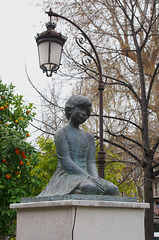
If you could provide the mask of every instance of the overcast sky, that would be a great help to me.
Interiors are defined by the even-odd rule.
[[[27,102],[33,102],[36,107],[37,107],[37,111],[40,111],[40,97],[33,88],[28,81],[25,70],[25,62],[26,64],[28,73],[33,83],[40,89],[46,86],[46,85],[49,80],[41,70],[39,67],[38,56],[37,51],[37,47],[35,39],[37,32],[42,32],[44,28],[41,23],[44,22],[43,18],[46,15],[46,20],[48,15],[40,13],[41,9],[35,7],[34,1],[30,0],[13,0],[6,1],[0,0],[1,5],[0,6],[0,75],[2,82],[8,84],[12,82],[15,87],[15,92],[24,96],[24,100]]]
[[[0,75],[3,83],[8,83],[12,82],[16,87],[16,92],[23,95],[25,99],[29,102],[35,101],[34,97],[37,95],[30,85],[27,79],[25,71],[25,62],[27,67],[29,74],[32,80],[37,86],[49,80],[47,79],[39,68],[39,65],[37,53],[37,48],[35,40],[35,36],[40,28],[41,17],[39,9],[34,6],[32,0],[15,0],[3,1],[1,0],[0,13],[0,63]]]
[[[44,89],[50,81],[51,79],[45,76],[45,75],[39,67],[38,54],[37,47],[35,39],[36,34],[45,31],[44,23],[48,21],[48,16],[42,11],[40,7],[37,7],[36,2],[41,3],[43,2],[40,0],[7,0],[9,1],[0,0],[1,5],[0,6],[0,75],[2,82],[8,84],[12,82],[15,87],[15,92],[19,94],[23,95],[25,101],[34,103],[35,107],[37,108],[37,112],[41,112],[40,103],[40,98],[39,96],[30,84],[27,78],[25,70],[25,65],[26,63],[28,73],[32,81],[39,90]]]

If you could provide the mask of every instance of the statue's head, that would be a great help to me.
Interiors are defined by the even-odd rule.
[[[89,98],[86,97],[82,95],[74,95],[70,97],[67,101],[65,105],[65,113],[68,120],[69,120],[73,109],[78,106],[78,107],[82,107],[82,108],[86,109],[86,110],[88,114],[89,117],[91,112],[92,103]]]

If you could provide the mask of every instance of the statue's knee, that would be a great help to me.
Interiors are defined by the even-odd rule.
[[[90,182],[85,182],[87,183],[81,183],[80,186],[81,192],[84,194],[96,194],[97,192],[97,188],[95,184]]]
[[[118,195],[119,193],[119,191],[117,186],[111,183],[107,188],[105,194],[108,195]]]

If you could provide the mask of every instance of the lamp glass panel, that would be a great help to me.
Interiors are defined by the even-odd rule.
[[[49,47],[49,42],[43,42],[38,45],[39,55],[39,60],[40,66],[44,64],[48,63],[48,59]]]
[[[53,42],[51,42],[51,47],[50,51],[51,49],[50,59],[50,63],[54,63],[54,64],[59,66],[61,57],[62,47],[59,43]]]

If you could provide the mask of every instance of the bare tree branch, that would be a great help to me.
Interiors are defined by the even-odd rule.
[[[155,153],[159,145],[159,137],[156,143],[155,143],[152,150],[154,155],[154,153]]]
[[[122,184],[125,180],[126,182],[126,178],[127,180],[128,178],[132,173],[133,172],[139,167],[137,166],[135,166],[126,176],[118,185],[118,186]],[[132,182],[134,180],[133,178]],[[137,176],[136,178],[138,178]],[[140,175],[140,174],[139,173],[139,175]]]
[[[109,135],[110,134],[112,136],[116,137],[117,138],[121,138],[122,136],[122,138],[127,140],[131,142],[136,144],[138,146],[143,150],[144,149],[143,145],[138,142],[135,140],[127,136],[126,136],[123,134],[118,135],[114,133],[110,132],[111,131],[107,129],[106,133],[107,131]]]
[[[156,171],[152,173],[152,177],[154,178],[159,175],[159,170]]]
[[[106,75],[102,75],[107,79],[105,80],[110,79],[111,79],[115,81],[116,82],[110,83],[109,84],[106,80],[105,84],[108,85],[116,85],[114,84],[118,85],[118,84],[127,88],[131,91],[140,104],[142,103],[142,102],[138,95],[131,84],[129,83],[127,83],[121,80],[116,79],[112,77]]]
[[[25,69],[28,80],[32,86],[43,99],[50,104],[55,106],[63,110],[64,110],[64,108],[58,105],[57,105],[50,101],[43,95],[42,94],[34,85],[31,80],[28,74],[26,66],[25,65]]]
[[[159,63],[158,63],[155,69],[154,73],[150,82],[149,88],[147,96],[147,101],[148,103],[151,95],[151,93],[153,84],[156,76],[159,72],[158,73],[159,64]]]
[[[104,141],[112,145],[117,147],[118,148],[122,149],[123,150],[127,153],[129,154],[127,155],[129,155],[142,165],[143,165],[147,164],[142,160],[140,159],[134,154],[124,147],[116,143],[114,143],[114,142],[107,139],[103,139]],[[99,137],[95,135],[95,138],[98,139],[99,139]]]
[[[154,0],[153,5],[152,13],[151,18],[149,23],[149,27],[147,32],[146,33],[145,39],[144,40],[141,46],[140,45],[140,50],[142,50],[146,44],[149,36],[149,34],[153,24],[152,25],[153,19],[153,18],[155,10],[156,4],[156,0]]]
[[[32,123],[29,124],[38,130],[49,135],[53,135],[54,136],[56,134],[52,133],[51,133],[42,129],[43,128],[38,127]]]
[[[142,128],[140,126],[133,122],[129,120],[123,118],[110,116],[106,115],[103,115],[104,118],[113,119],[115,120],[127,122],[133,125],[139,129],[141,132],[142,130]],[[99,117],[99,115],[95,114],[91,114],[91,116],[94,116]]]

